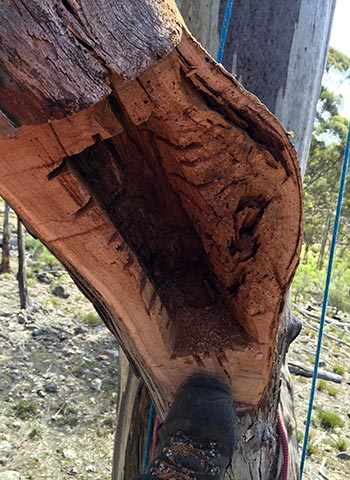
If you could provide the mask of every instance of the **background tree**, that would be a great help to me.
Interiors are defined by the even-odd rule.
[[[294,284],[295,291],[303,294],[305,299],[312,298],[317,301],[321,301],[325,274],[325,261],[331,236],[338,191],[340,174],[348,128],[348,120],[340,113],[344,100],[338,92],[339,85],[349,79],[350,58],[333,48],[329,49],[326,72],[318,104],[307,170],[304,179],[305,224],[303,262],[297,274]],[[348,285],[350,280],[349,256],[350,238],[349,220],[350,204],[350,185],[347,181],[341,216],[333,279],[330,295],[330,306],[346,311],[350,311],[350,298]]]
[[[5,201],[4,210],[3,229],[2,244],[2,256],[1,260],[0,273],[10,273],[11,269],[10,262],[10,224],[9,220],[10,214],[10,209],[9,205]]]
[[[22,224],[19,218],[17,218],[17,231],[18,253],[18,271],[17,276],[19,288],[20,304],[21,309],[26,309],[28,306],[28,297],[26,275],[26,261],[25,250],[24,229]]]

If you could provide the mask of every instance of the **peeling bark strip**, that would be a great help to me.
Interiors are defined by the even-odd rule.
[[[300,177],[295,152],[277,119],[252,95],[209,57],[184,29],[173,2],[143,0],[131,2],[85,1],[47,2],[4,2],[0,25],[5,34],[0,52],[1,68],[0,108],[17,127],[16,137],[0,140],[0,192],[26,223],[66,267],[114,333],[150,389],[162,415],[180,384],[191,374],[205,369],[227,378],[237,405],[243,410],[258,406],[278,376],[277,332],[286,293],[298,261],[301,242],[302,211]],[[127,82],[122,78],[136,75],[137,79]]]

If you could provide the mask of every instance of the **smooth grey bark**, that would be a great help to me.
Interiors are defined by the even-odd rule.
[[[290,2],[283,0],[234,0],[223,62],[226,69],[234,73],[242,84],[253,93],[278,117],[285,129],[292,132],[293,142],[297,149],[303,174],[305,171],[310,145],[314,119],[327,54],[331,24],[335,6],[335,0],[297,0]],[[226,5],[226,0],[176,0],[185,21],[193,34],[214,57],[217,53],[221,25]]]

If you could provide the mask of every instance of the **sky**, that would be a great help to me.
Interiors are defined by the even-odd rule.
[[[330,39],[330,45],[339,50],[348,56],[350,56],[350,0],[337,0],[336,5]],[[350,80],[348,79],[342,83],[335,89],[337,93],[343,94],[344,100],[343,107],[340,112],[346,117],[350,117]]]
[[[336,5],[331,33],[330,45],[346,54],[348,56],[350,56],[350,0],[337,0]]]

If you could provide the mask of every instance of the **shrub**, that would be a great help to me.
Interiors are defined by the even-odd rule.
[[[337,387],[333,385],[329,385],[327,391],[330,396],[335,397],[337,395],[338,391]]]
[[[21,400],[13,407],[14,409],[15,415],[22,420],[27,420],[32,417],[33,417],[37,414],[36,405],[33,403],[29,401],[25,400]]]
[[[39,262],[45,264],[51,269],[56,269],[61,267],[61,265],[57,259],[50,253],[50,251],[45,248],[44,248],[41,254],[38,259]]]
[[[57,416],[56,421],[56,425],[60,427],[73,427],[77,426],[78,422],[78,411],[74,406],[70,405],[66,405],[66,406],[59,416]]]
[[[293,283],[292,288],[295,302],[298,302],[300,297],[305,301],[313,299],[320,303],[323,298],[325,280],[326,276],[326,266],[320,271],[317,265],[320,245],[314,245],[309,251],[306,264],[303,260],[298,267]],[[334,263],[332,282],[332,286],[330,292],[329,305],[335,309],[335,314],[339,310],[350,313],[350,294],[349,290],[350,280],[350,254],[346,252],[342,256],[336,255]]]
[[[337,387],[328,383],[328,382],[322,379],[318,381],[317,386],[317,390],[319,391],[328,393],[329,395],[334,397],[337,395],[338,391]]]
[[[84,323],[90,326],[95,327],[101,324],[101,320],[100,319],[97,315],[92,312],[88,312],[88,313],[82,315],[82,319]]]
[[[317,386],[317,390],[323,392],[325,392],[326,391],[327,383],[325,380],[322,379],[318,381]]]
[[[318,301],[322,301],[322,295],[325,276],[325,270],[320,271],[317,267],[317,262],[318,254],[310,250],[309,253],[307,263],[301,262],[298,268],[293,282],[292,289],[294,295],[302,294],[304,301],[308,300],[312,297]]]
[[[338,440],[336,447],[337,445],[337,447],[340,452],[346,452],[348,448],[348,444],[346,439],[344,437],[340,437]]]
[[[344,368],[342,365],[336,364],[333,367],[333,372],[335,373],[343,376],[346,372],[345,366]]]
[[[319,453],[319,449],[315,441],[315,436],[313,431],[311,431],[309,435],[307,449],[307,454],[311,456],[312,455],[316,455]]]
[[[84,372],[82,368],[80,367],[75,367],[72,371],[73,375],[77,377],[82,377],[84,374]]]
[[[335,412],[329,411],[319,408],[317,411],[317,416],[319,420],[322,427],[326,429],[333,429],[339,426],[343,426],[343,421],[339,415]]]
[[[345,312],[349,312],[350,310],[350,299],[348,295],[348,292],[345,291],[344,287],[340,288],[341,289],[334,287],[330,289],[329,300],[329,305],[335,309],[334,315],[337,315],[339,310]]]
[[[33,440],[37,438],[41,437],[42,430],[40,425],[38,424],[34,424],[31,430],[28,435],[29,438]]]
[[[298,430],[297,433],[297,439],[299,444],[301,444],[303,441],[304,437],[304,433],[302,431]]]
[[[44,248],[43,244],[38,240],[37,240],[30,236],[26,236],[25,239],[25,248],[26,250],[33,259],[37,260],[43,252]]]

